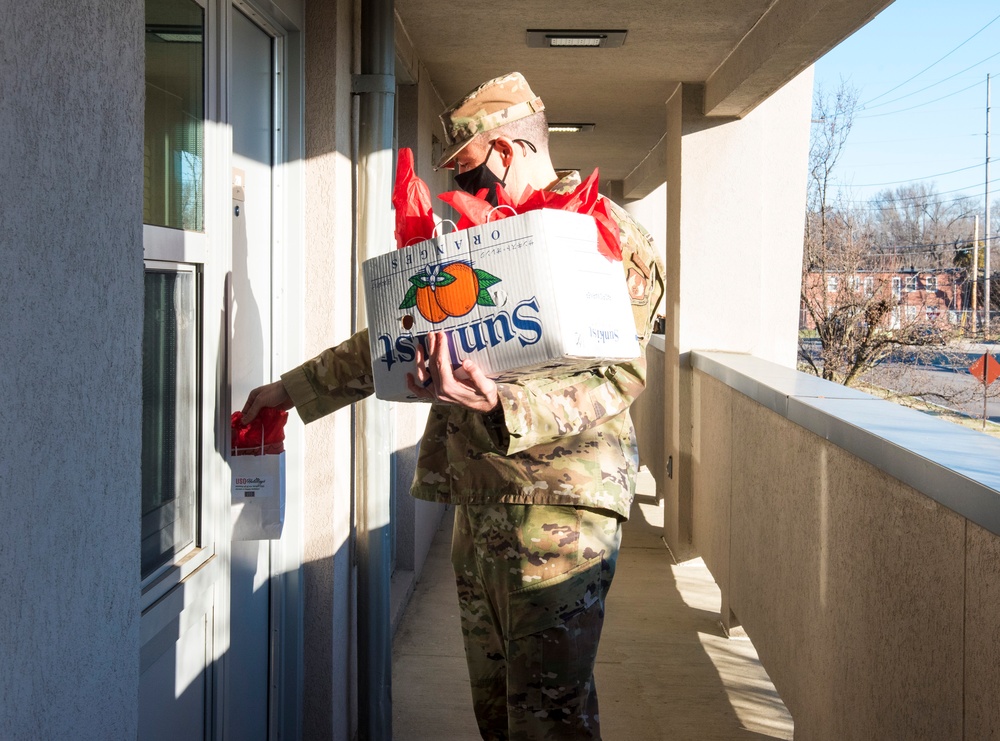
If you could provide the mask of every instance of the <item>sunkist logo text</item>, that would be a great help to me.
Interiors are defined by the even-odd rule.
[[[447,336],[453,364],[458,365],[461,361],[459,353],[463,356],[515,340],[523,347],[534,345],[541,339],[543,330],[539,314],[540,309],[536,298],[532,297],[517,304],[512,311],[501,310],[491,316],[443,330]],[[381,334],[377,339],[381,349],[379,360],[385,363],[388,371],[397,362],[410,362],[416,358],[415,349],[417,341],[426,349],[426,334],[403,334],[394,338],[388,334]]]
[[[474,266],[467,260],[444,261],[436,264],[425,264],[409,278],[410,285],[400,305],[399,310],[416,308],[418,313],[429,322],[436,324],[467,315],[477,306],[497,307],[489,288],[501,282],[500,278]],[[495,313],[464,324],[450,326],[445,330],[453,364],[458,365],[462,356],[516,340],[523,347],[534,345],[541,339],[543,330],[537,296],[520,301],[511,311],[498,309]],[[417,342],[426,349],[426,334],[406,334],[396,336],[382,334],[376,339],[380,346],[379,360],[385,363],[387,371],[398,362],[406,363],[415,360]],[[496,242],[500,237],[500,230],[493,230],[488,239]],[[472,245],[481,245],[483,235],[472,236]],[[462,250],[462,242],[458,240],[451,246]],[[438,244],[437,250],[440,255],[444,251]],[[393,259],[392,268],[399,266]]]

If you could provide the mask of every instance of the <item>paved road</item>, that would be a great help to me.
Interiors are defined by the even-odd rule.
[[[886,364],[885,371],[904,379],[903,388],[894,389],[981,418],[984,412],[983,383],[968,372],[968,368],[986,352],[1000,359],[1000,347],[995,343],[957,343],[940,352],[925,354],[923,358],[909,358],[908,368],[902,369],[895,362]],[[996,381],[987,389],[985,410],[988,419],[1000,423],[1000,381]]]
[[[983,413],[983,388],[981,383],[968,372],[968,367],[986,352],[990,352],[1000,361],[1000,343],[961,343],[939,350],[930,348],[908,349],[900,351],[890,360],[882,363],[863,378],[870,383],[962,412],[981,420]],[[1000,379],[988,388],[986,411],[989,421],[1000,423]]]
[[[865,377],[873,383],[907,395],[916,396],[926,401],[960,411],[981,419],[983,414],[983,384],[966,371],[966,367],[959,369],[935,366],[916,366],[897,363],[883,363],[880,367]],[[991,421],[1000,423],[1000,380],[989,386],[986,407],[987,418]]]

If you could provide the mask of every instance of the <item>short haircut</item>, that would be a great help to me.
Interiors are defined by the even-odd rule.
[[[524,139],[531,142],[539,152],[544,154],[549,152],[548,141],[549,135],[546,115],[544,111],[540,111],[529,116],[511,122],[494,129],[477,134],[473,141],[478,145],[485,147],[499,134],[512,139]]]

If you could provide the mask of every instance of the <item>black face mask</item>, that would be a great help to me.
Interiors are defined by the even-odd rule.
[[[472,195],[477,195],[481,189],[488,189],[483,198],[495,208],[498,204],[497,185],[506,187],[506,179],[510,166],[505,169],[503,177],[497,177],[495,173],[487,167],[487,163],[495,147],[495,141],[490,147],[484,160],[481,164],[465,172],[455,175],[455,182],[462,190]],[[526,145],[534,152],[538,151],[530,141],[516,138],[515,142],[522,144],[522,148]]]

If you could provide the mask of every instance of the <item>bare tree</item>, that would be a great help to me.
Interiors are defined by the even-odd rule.
[[[831,193],[834,185],[833,174],[846,145],[859,104],[857,90],[843,81],[833,94],[827,94],[821,86],[817,86],[814,98],[809,160],[809,178],[807,194],[807,226],[806,233],[807,247],[812,247],[815,255],[821,257],[829,245],[830,218],[832,214]]]
[[[799,347],[800,360],[808,370],[828,380],[850,385],[902,347],[922,345],[942,345],[950,335],[946,312],[941,312],[936,280],[933,290],[917,283],[910,287],[899,277],[891,258],[873,251],[871,229],[849,212],[836,211],[828,221],[828,234],[833,243],[818,257],[809,263],[804,271],[801,298],[806,325],[815,328],[816,342],[803,337]]]
[[[817,339],[800,338],[799,357],[805,368],[826,379],[850,385],[903,345],[943,344],[948,337],[947,312],[943,312],[936,278],[920,286],[917,274],[905,279],[899,275],[898,256],[880,248],[880,226],[867,209],[854,207],[839,199],[833,199],[834,171],[846,145],[858,106],[858,91],[844,83],[831,95],[818,88],[814,101],[801,297],[804,325],[815,329]],[[949,218],[934,211],[936,220],[943,223]]]
[[[881,192],[870,201],[874,230],[877,236],[875,246],[878,251],[895,255],[901,265],[907,265],[915,269],[941,269],[952,265],[955,252],[973,236],[975,215],[981,211],[981,203],[974,198],[943,199],[932,183],[916,182]]]

